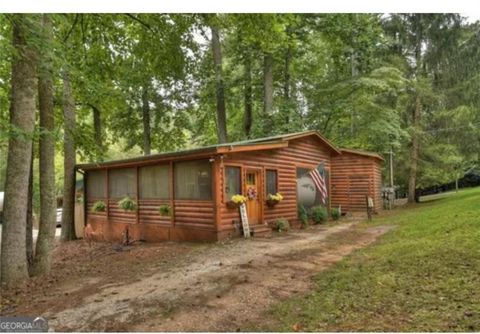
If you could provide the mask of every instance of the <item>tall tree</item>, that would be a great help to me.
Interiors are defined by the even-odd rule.
[[[26,227],[28,196],[28,187],[31,161],[32,139],[35,123],[37,78],[36,73],[36,62],[35,34],[38,27],[38,15],[27,15],[19,14],[12,16],[13,32],[13,49],[11,86],[12,84],[11,117],[10,122],[12,130],[12,135],[9,141],[5,191],[4,220],[2,228],[1,259],[1,283],[9,287],[22,284],[28,277],[28,268],[26,254]]]
[[[272,117],[274,88],[273,85],[273,62],[274,64],[273,56],[270,52],[264,53],[263,76],[263,94],[264,130],[263,128],[264,134],[268,134],[271,129],[271,123],[267,121]]]
[[[217,134],[219,143],[224,143],[228,141],[227,136],[227,129],[226,122],[227,124],[226,113],[225,101],[224,88],[224,82],[222,70],[222,57],[219,30],[217,26],[212,24],[211,29],[212,38],[211,42],[213,57],[215,71],[216,93],[216,101],[217,123]]]
[[[75,130],[76,126],[75,103],[68,69],[63,69],[63,102],[64,130],[64,176],[63,199],[62,221],[61,238],[62,241],[68,241],[76,238],[75,231],[74,216],[75,194],[75,185],[76,181],[75,174],[76,155],[75,142]]]
[[[55,238],[56,216],[55,179],[55,166],[54,162],[55,152],[54,123],[53,73],[53,30],[51,17],[47,14],[43,14],[43,42],[44,49],[40,56],[39,63],[39,74],[38,89],[40,121],[39,163],[40,183],[40,208],[39,231],[36,246],[35,259],[32,274],[39,275],[48,272],[51,266],[51,252]]]
[[[144,155],[151,155],[151,124],[150,126],[151,121],[150,110],[149,91],[148,84],[144,84],[142,94],[142,111],[143,133],[143,149]]]
[[[253,112],[252,79],[252,61],[251,56],[248,50],[246,50],[244,56],[244,129],[246,138],[251,138],[251,131],[253,123]]]

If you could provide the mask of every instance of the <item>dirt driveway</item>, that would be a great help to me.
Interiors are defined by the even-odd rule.
[[[267,239],[235,240],[218,244],[168,243],[156,244],[141,244],[127,249],[111,244],[97,244],[91,250],[81,240],[72,245],[60,245],[55,254],[54,276],[31,282],[27,290],[9,292],[2,314],[42,314],[56,331],[242,331],[252,329],[259,320],[265,322],[264,313],[273,302],[308,291],[312,283],[311,277],[355,250],[371,243],[388,230],[387,226],[360,228],[353,221],[330,226],[314,226],[305,230],[293,231]]]

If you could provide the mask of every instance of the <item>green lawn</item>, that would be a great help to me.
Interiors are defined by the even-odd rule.
[[[289,299],[273,307],[269,314],[273,324],[261,330],[292,331],[293,324],[299,324],[302,331],[480,331],[480,188],[462,191],[447,197],[423,202],[415,206],[402,209],[363,225],[393,224],[398,226],[372,246],[356,252],[327,271],[321,273],[315,278],[316,288],[307,295]]]

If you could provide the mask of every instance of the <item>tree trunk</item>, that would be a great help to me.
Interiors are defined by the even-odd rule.
[[[27,210],[26,227],[26,254],[28,269],[29,274],[31,275],[33,267],[34,255],[33,249],[34,245],[33,240],[33,170],[34,150],[34,146],[32,142],[31,160],[29,173],[28,196]]]
[[[62,221],[61,240],[64,241],[74,240],[76,237],[75,233],[74,218],[75,190],[75,166],[76,160],[75,141],[74,136],[76,124],[75,115],[75,108],[74,99],[68,71],[64,69],[63,76],[63,103],[64,125],[64,179],[63,198]]]
[[[36,246],[35,259],[32,274],[39,275],[49,272],[51,265],[51,253],[54,243],[56,224],[55,172],[55,166],[54,162],[55,152],[54,125],[54,114],[52,60],[51,48],[47,48],[41,56],[40,60],[39,83],[38,87],[39,93],[40,126],[41,132],[39,146],[40,198],[40,207],[39,230]],[[43,14],[43,26],[46,45],[52,45],[53,41],[52,23],[49,14]]]
[[[416,188],[416,180],[418,167],[419,149],[419,135],[422,106],[420,97],[417,94],[413,116],[413,131],[411,144],[410,159],[410,167],[408,189],[408,203],[414,203],[416,200],[415,192]]]
[[[245,109],[244,114],[244,129],[246,138],[251,138],[251,131],[253,120],[253,116],[252,93],[252,88],[251,65],[251,58],[247,51],[245,55],[244,74],[244,105]]]
[[[151,139],[150,116],[150,110],[148,94],[148,86],[144,86],[142,94],[142,107],[143,133],[143,143],[144,155],[151,155]]]
[[[413,203],[418,200],[418,196],[416,196],[416,182],[418,167],[420,131],[420,125],[422,110],[422,103],[420,95],[420,82],[422,67],[422,56],[421,52],[423,31],[421,19],[421,14],[415,14],[415,24],[414,29],[416,38],[415,53],[415,75],[417,83],[415,101],[415,105],[412,118],[413,131],[411,143],[410,160],[410,167],[408,185],[408,202]]]
[[[13,287],[23,284],[28,277],[28,268],[26,254],[26,228],[28,197],[28,187],[31,161],[32,137],[35,121],[37,79],[36,74],[36,50],[27,40],[29,33],[27,20],[33,20],[32,15],[12,15],[13,31],[12,39],[14,54],[12,61],[12,75],[11,79],[12,91],[12,106],[10,123],[13,128],[20,132],[12,136],[9,140],[6,177],[5,189],[4,218],[2,226],[1,259],[1,283],[8,287]]]
[[[94,133],[94,137],[97,148],[97,157],[101,160],[103,160],[104,152],[103,142],[102,129],[102,123],[100,110],[95,106],[94,105],[90,105],[92,109],[93,117]]]
[[[228,139],[227,138],[226,113],[225,99],[224,92],[224,86],[222,68],[222,60],[220,40],[219,36],[219,32],[217,28],[212,26],[211,28],[212,38],[212,47],[214,66],[215,70],[216,90],[216,101],[217,123],[217,135],[219,143],[226,143]]]
[[[263,131],[265,135],[269,133],[272,128],[271,115],[273,108],[273,56],[269,53],[265,53],[264,58],[264,80],[263,84],[264,88],[264,116]]]

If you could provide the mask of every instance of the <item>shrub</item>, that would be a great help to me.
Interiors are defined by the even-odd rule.
[[[120,201],[118,203],[119,208],[123,209],[125,211],[135,211],[137,207],[136,203],[128,196],[126,197]]]
[[[297,209],[298,211],[298,216],[300,220],[303,227],[307,227],[309,225],[308,222],[308,212],[306,208],[301,204],[299,204]]]
[[[171,209],[170,205],[166,204],[159,206],[159,212],[161,216],[170,216],[171,214]]]
[[[340,218],[341,214],[341,212],[339,208],[333,208],[331,211],[331,216],[333,219],[334,220],[338,220]]]
[[[328,214],[327,209],[321,206],[314,206],[316,207],[312,207],[310,213],[312,219],[315,223],[316,224],[320,224],[327,221],[328,217]]]
[[[276,220],[275,225],[276,230],[277,230],[280,232],[284,231],[288,231],[290,229],[290,225],[287,219],[283,218],[280,218]]]
[[[92,209],[93,212],[105,212],[106,210],[106,206],[105,202],[101,201],[98,201],[93,204]]]

